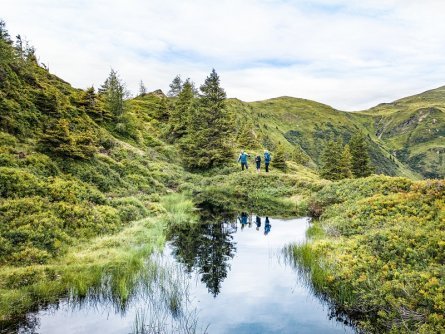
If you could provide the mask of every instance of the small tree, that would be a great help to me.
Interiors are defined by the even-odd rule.
[[[13,43],[12,42],[10,38],[10,36],[8,31],[6,28],[6,23],[2,20],[0,20],[0,39],[4,41],[9,44]]]
[[[175,97],[179,95],[179,94],[182,90],[183,86],[183,82],[179,74],[173,80],[171,84],[169,85],[170,89],[167,95],[170,97]]]
[[[109,76],[99,90],[99,95],[103,98],[105,103],[105,107],[115,118],[119,118],[124,112],[124,100],[128,94],[126,90],[125,85],[119,77],[117,72],[111,69]]]
[[[39,146],[42,151],[66,158],[81,159],[86,159],[92,157],[96,150],[95,146],[97,139],[93,133],[89,130],[79,131],[72,131],[70,128],[70,121],[66,119],[55,119],[48,125],[39,141]]]
[[[240,147],[245,148],[254,148],[258,146],[258,144],[256,136],[254,130],[254,126],[252,122],[243,122],[243,124],[239,132],[237,137],[237,141]]]
[[[286,163],[286,159],[285,150],[283,146],[281,144],[277,146],[275,153],[272,159],[272,163],[273,167],[283,171],[286,171],[287,168]]]
[[[189,126],[191,114],[193,110],[194,98],[195,94],[193,90],[194,88],[192,83],[188,78],[184,84],[182,89],[178,96],[178,98],[175,102],[174,106],[171,110],[169,124],[170,122],[170,132],[169,136],[173,139],[178,139],[183,137],[187,132],[187,127]]]
[[[354,177],[365,177],[371,175],[372,169],[370,163],[370,159],[368,151],[368,147],[365,141],[365,136],[361,132],[354,135],[349,143],[352,159],[352,166],[351,170]]]
[[[308,156],[299,145],[296,145],[293,151],[292,152],[292,159],[299,164],[304,165],[308,163],[309,162],[309,158]]]
[[[340,167],[341,173],[343,178],[351,178],[352,176],[352,171],[351,173],[352,165],[352,158],[350,150],[349,145],[345,145],[343,149],[343,150],[340,163]]]
[[[142,80],[141,79],[139,86],[139,96],[142,96],[146,95],[147,91],[147,90]]]
[[[339,180],[343,178],[342,168],[341,165],[342,151],[341,146],[338,142],[333,140],[329,140],[326,144],[321,155],[320,176],[326,179],[333,180]]]

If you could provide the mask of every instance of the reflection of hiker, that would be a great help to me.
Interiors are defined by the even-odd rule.
[[[247,224],[248,217],[247,213],[243,212],[242,212],[240,217],[239,218],[241,225],[241,229],[245,229],[244,228]]]
[[[244,170],[244,166],[247,170],[248,168],[248,163],[247,163],[249,155],[244,151],[241,151],[240,155],[239,156],[238,161],[239,163],[240,161],[242,170]]]
[[[261,218],[258,216],[256,216],[256,230],[258,231],[261,226]]]
[[[256,168],[258,173],[260,173],[261,159],[260,155],[257,155],[255,158]]]
[[[269,166],[271,159],[271,155],[269,151],[267,150],[265,150],[264,153],[264,159],[266,172],[269,172]]]
[[[269,233],[271,229],[271,225],[268,217],[265,218],[265,222],[264,235],[270,234]]]

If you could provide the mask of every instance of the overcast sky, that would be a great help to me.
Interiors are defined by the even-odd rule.
[[[35,46],[40,61],[48,65],[51,71],[76,87],[85,88],[93,84],[96,88],[105,80],[111,68],[116,69],[131,91],[136,94],[141,78],[149,90],[161,89],[165,91],[175,75],[180,73],[183,78],[189,77],[199,85],[214,67],[217,71],[228,96],[250,101],[286,95],[316,100],[343,110],[358,110],[445,85],[445,0],[300,0],[240,0],[236,1],[208,0],[129,0],[125,1],[103,0],[0,0],[0,19],[5,20],[11,35],[21,34]]]

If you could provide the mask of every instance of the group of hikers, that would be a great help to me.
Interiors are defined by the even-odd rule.
[[[241,168],[242,170],[246,169],[247,171],[248,167],[248,159],[250,155],[244,151],[241,151],[238,160],[241,164]],[[269,151],[268,150],[264,150],[264,160],[265,168],[266,172],[269,172],[269,166],[271,159],[271,155]],[[261,156],[258,154],[255,158],[256,167],[257,173],[260,173],[261,165]]]
[[[242,212],[241,214],[238,218],[241,224],[241,231],[247,224],[250,228],[252,225],[252,215],[249,216],[246,212]],[[269,217],[265,217],[264,235],[268,235],[270,233],[271,227]],[[257,232],[259,230],[261,226],[261,217],[257,216],[256,215],[255,223]]]

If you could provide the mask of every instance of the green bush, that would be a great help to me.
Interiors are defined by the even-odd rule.
[[[119,216],[124,223],[140,219],[148,216],[149,212],[142,202],[138,199],[134,197],[127,197],[125,198],[119,198],[112,200],[111,205],[117,209]]]

